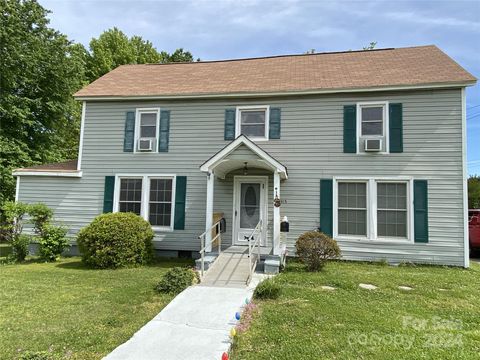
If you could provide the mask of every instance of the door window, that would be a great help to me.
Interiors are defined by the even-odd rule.
[[[241,186],[240,216],[240,228],[249,229],[255,228],[258,223],[260,219],[260,184],[256,183],[242,183]]]

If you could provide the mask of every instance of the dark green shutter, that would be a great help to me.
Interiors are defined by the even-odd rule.
[[[333,180],[329,179],[322,179],[320,182],[320,228],[322,232],[332,237],[333,231]]]
[[[356,105],[345,105],[344,108],[344,125],[343,134],[344,138],[343,141],[343,145],[344,153],[357,153],[357,143],[356,124],[357,120],[356,119]]]
[[[224,140],[234,140],[235,138],[235,129],[236,125],[235,122],[236,114],[236,110],[234,109],[226,109],[225,112],[225,121],[224,136]]]
[[[185,227],[185,213],[186,191],[186,186],[187,180],[186,176],[176,176],[176,180],[175,199],[174,230],[183,230]]]
[[[426,180],[414,180],[414,241],[417,243],[428,243],[428,185]]]
[[[158,151],[161,152],[168,152],[169,142],[169,133],[170,115],[170,111],[168,110],[161,110],[160,117],[160,125],[159,136]]]
[[[279,108],[270,108],[269,130],[269,139],[280,139],[281,129],[281,109]]]
[[[133,152],[134,150],[135,134],[135,112],[133,111],[127,111],[126,114],[125,128],[124,137],[124,152]]]
[[[397,103],[395,104],[390,104],[389,109],[389,145],[391,153],[403,153],[403,128],[402,103]]]
[[[104,192],[104,196],[103,213],[109,213],[113,211],[113,202],[114,194],[115,180],[115,176],[105,176]]]

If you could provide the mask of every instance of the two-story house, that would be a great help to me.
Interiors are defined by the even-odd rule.
[[[290,227],[286,242],[287,249],[293,254],[295,240],[303,232],[317,228],[337,239],[344,259],[404,261],[453,265],[468,267],[465,88],[477,80],[434,45],[407,48],[281,56],[221,61],[120,66],[76,93],[75,98],[83,103],[79,156],[77,160],[16,170],[18,201],[43,202],[54,209],[56,217],[70,227],[72,236],[101,212],[131,211],[149,220],[156,234],[154,244],[158,252],[172,255],[197,253],[200,247],[198,236],[212,226],[214,213],[223,213],[227,223],[222,245],[245,245],[245,239],[261,221],[261,245],[265,252],[280,255],[282,251],[280,220],[287,215]]]

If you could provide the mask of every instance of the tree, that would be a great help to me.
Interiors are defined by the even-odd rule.
[[[375,49],[375,48],[377,44],[377,43],[375,40],[374,42],[370,42],[369,45],[368,45],[364,47],[363,46],[363,50],[371,50]]]
[[[170,54],[166,51],[158,52],[150,41],[143,40],[140,36],[133,36],[130,38],[119,29],[115,27],[102,33],[97,39],[93,38],[90,43],[90,51],[88,54],[87,69],[87,75],[90,82],[95,80],[101,76],[121,65],[130,64],[160,63],[181,62],[189,62],[193,61],[193,57],[191,53],[180,48]]]
[[[86,52],[81,45],[74,45],[62,34],[48,26],[49,22],[46,16],[49,12],[34,0],[3,0],[0,4],[0,67],[1,71],[0,84],[0,183],[1,187],[0,204],[13,197],[15,184],[11,173],[14,168],[53,161],[57,161],[76,157],[78,136],[80,105],[73,100],[72,94],[84,85],[84,59],[81,55]]]
[[[480,176],[470,176],[468,180],[468,205],[470,209],[476,209],[480,208]]]

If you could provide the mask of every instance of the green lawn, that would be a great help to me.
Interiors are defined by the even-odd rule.
[[[397,267],[375,264],[344,262],[330,263],[321,273],[307,273],[297,262],[289,262],[286,272],[276,277],[283,287],[283,293],[278,300],[260,301],[250,329],[237,336],[231,360],[246,359],[416,359],[480,359],[480,265],[475,263],[467,270],[457,268],[420,266],[416,267]],[[379,286],[375,291],[358,288],[358,283],[367,283]],[[407,291],[398,289],[400,285],[412,286],[415,290]],[[322,285],[337,287],[335,291],[323,290]]]
[[[55,263],[37,263],[33,262],[15,265],[0,265],[0,359],[17,359],[21,350],[39,351],[51,349],[56,353],[69,359],[100,359],[120,344],[127,340],[144,324],[152,318],[171,300],[171,296],[159,295],[154,292],[153,287],[170,267],[179,265],[192,264],[188,260],[161,260],[153,265],[129,269],[111,270],[93,270],[85,268],[81,263],[79,258],[68,258]]]

